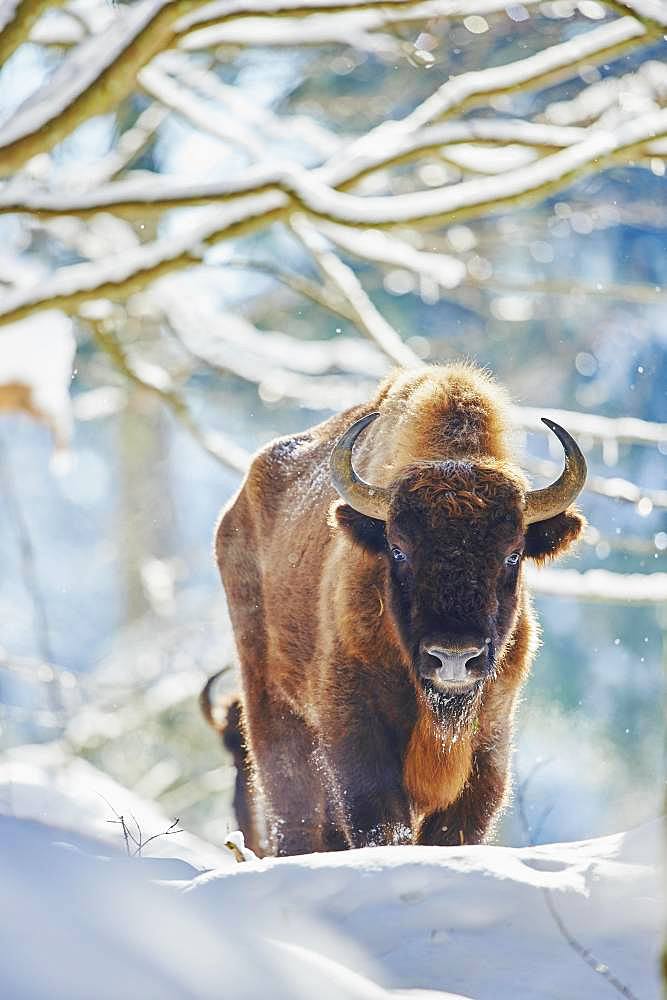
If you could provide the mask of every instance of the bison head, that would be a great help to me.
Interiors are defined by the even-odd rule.
[[[541,562],[565,550],[580,534],[584,521],[574,509],[568,509],[582,488],[586,477],[586,462],[575,441],[561,426],[543,418],[564,446],[566,467],[558,480],[548,488],[526,493],[522,480],[510,465],[491,458],[420,462],[404,470],[389,487],[374,487],[364,482],[353,469],[351,453],[357,435],[380,414],[371,413],[353,424],[338,441],[331,456],[332,481],[343,502],[334,511],[338,524],[362,547],[386,558],[388,598],[406,659],[413,664],[427,693],[452,697],[480,689],[482,680],[494,674],[496,663],[512,631],[517,611],[522,561],[527,557]]]

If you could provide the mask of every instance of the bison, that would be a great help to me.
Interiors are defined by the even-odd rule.
[[[458,845],[478,843],[489,835],[508,795],[513,713],[537,646],[538,628],[521,569],[526,558],[541,563],[566,551],[582,533],[583,518],[572,505],[586,480],[586,460],[566,430],[544,418],[565,449],[565,468],[557,482],[532,492],[509,452],[509,400],[488,373],[466,363],[398,371],[381,384],[374,398],[309,430],[271,442],[254,457],[241,488],[223,512],[216,533],[216,555],[229,606],[242,675],[242,700],[229,705],[231,724],[218,723],[239,767],[235,805],[249,846],[262,853],[293,854],[388,844]],[[208,688],[202,699],[210,718]]]

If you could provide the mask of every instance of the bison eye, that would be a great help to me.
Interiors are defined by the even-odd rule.
[[[518,552],[514,552],[506,557],[504,561],[506,566],[514,566],[518,564],[522,555]]]
[[[407,558],[406,554],[402,550],[396,546],[391,546],[391,554],[393,559],[398,562],[404,562]]]

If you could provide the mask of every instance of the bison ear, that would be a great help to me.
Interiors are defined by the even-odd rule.
[[[332,507],[329,518],[330,524],[339,526],[354,542],[369,552],[376,553],[386,551],[387,545],[384,521],[362,514],[347,504],[339,502]]]
[[[546,520],[535,522],[528,527],[525,537],[525,555],[539,563],[543,563],[564,553],[578,540],[586,524],[585,518],[572,507],[564,512]]]

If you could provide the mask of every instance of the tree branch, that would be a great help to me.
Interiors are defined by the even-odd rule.
[[[289,226],[313,256],[322,273],[346,300],[354,315],[354,322],[362,333],[375,343],[386,356],[394,363],[402,366],[421,365],[421,360],[403,341],[399,335],[376,308],[364,290],[354,272],[334,254],[323,247],[321,237],[317,231],[305,217],[293,216]]]
[[[39,19],[47,8],[54,8],[62,5],[66,0],[2,0],[0,7],[0,69],[4,65],[16,49],[27,40],[34,25]]]
[[[447,188],[390,196],[362,197],[334,190],[321,181],[325,171],[308,171],[289,165],[278,171],[261,168],[248,171],[241,181],[193,185],[179,182],[124,181],[68,198],[62,194],[31,194],[20,197],[10,191],[0,197],[0,213],[26,211],[41,217],[74,214],[84,216],[100,211],[114,211],[124,215],[144,214],[149,209],[163,211],[167,209],[229,201],[244,195],[271,192],[283,197],[280,205],[286,212],[290,200],[311,215],[350,226],[388,228],[405,225],[440,225],[521,204],[549,195],[593,171],[632,159],[650,140],[667,137],[667,109],[661,109],[619,125],[614,131],[595,130],[583,141],[528,165],[498,176],[475,178]]]
[[[596,569],[580,572],[573,570],[528,567],[527,577],[532,592],[544,595],[572,598],[582,601],[627,604],[663,604],[667,599],[667,573],[628,574]]]
[[[173,25],[182,14],[184,5],[188,7],[196,4],[196,0],[144,0],[132,8],[125,8],[106,31],[83,42],[68,56],[60,68],[19,110],[0,132],[0,174],[8,174],[24,165],[32,156],[50,149],[88,118],[111,110],[132,91],[139,69],[173,41]]]
[[[144,391],[156,396],[172,413],[206,452],[222,464],[237,472],[245,472],[250,457],[249,453],[218,432],[204,432],[195,421],[186,402],[177,390],[172,387],[167,374],[161,371],[159,380],[153,377],[154,368],[150,374],[142,374],[129,358],[119,341],[106,326],[105,322],[90,318],[89,322],[93,338],[97,344],[110,358],[117,369],[132,383]]]

